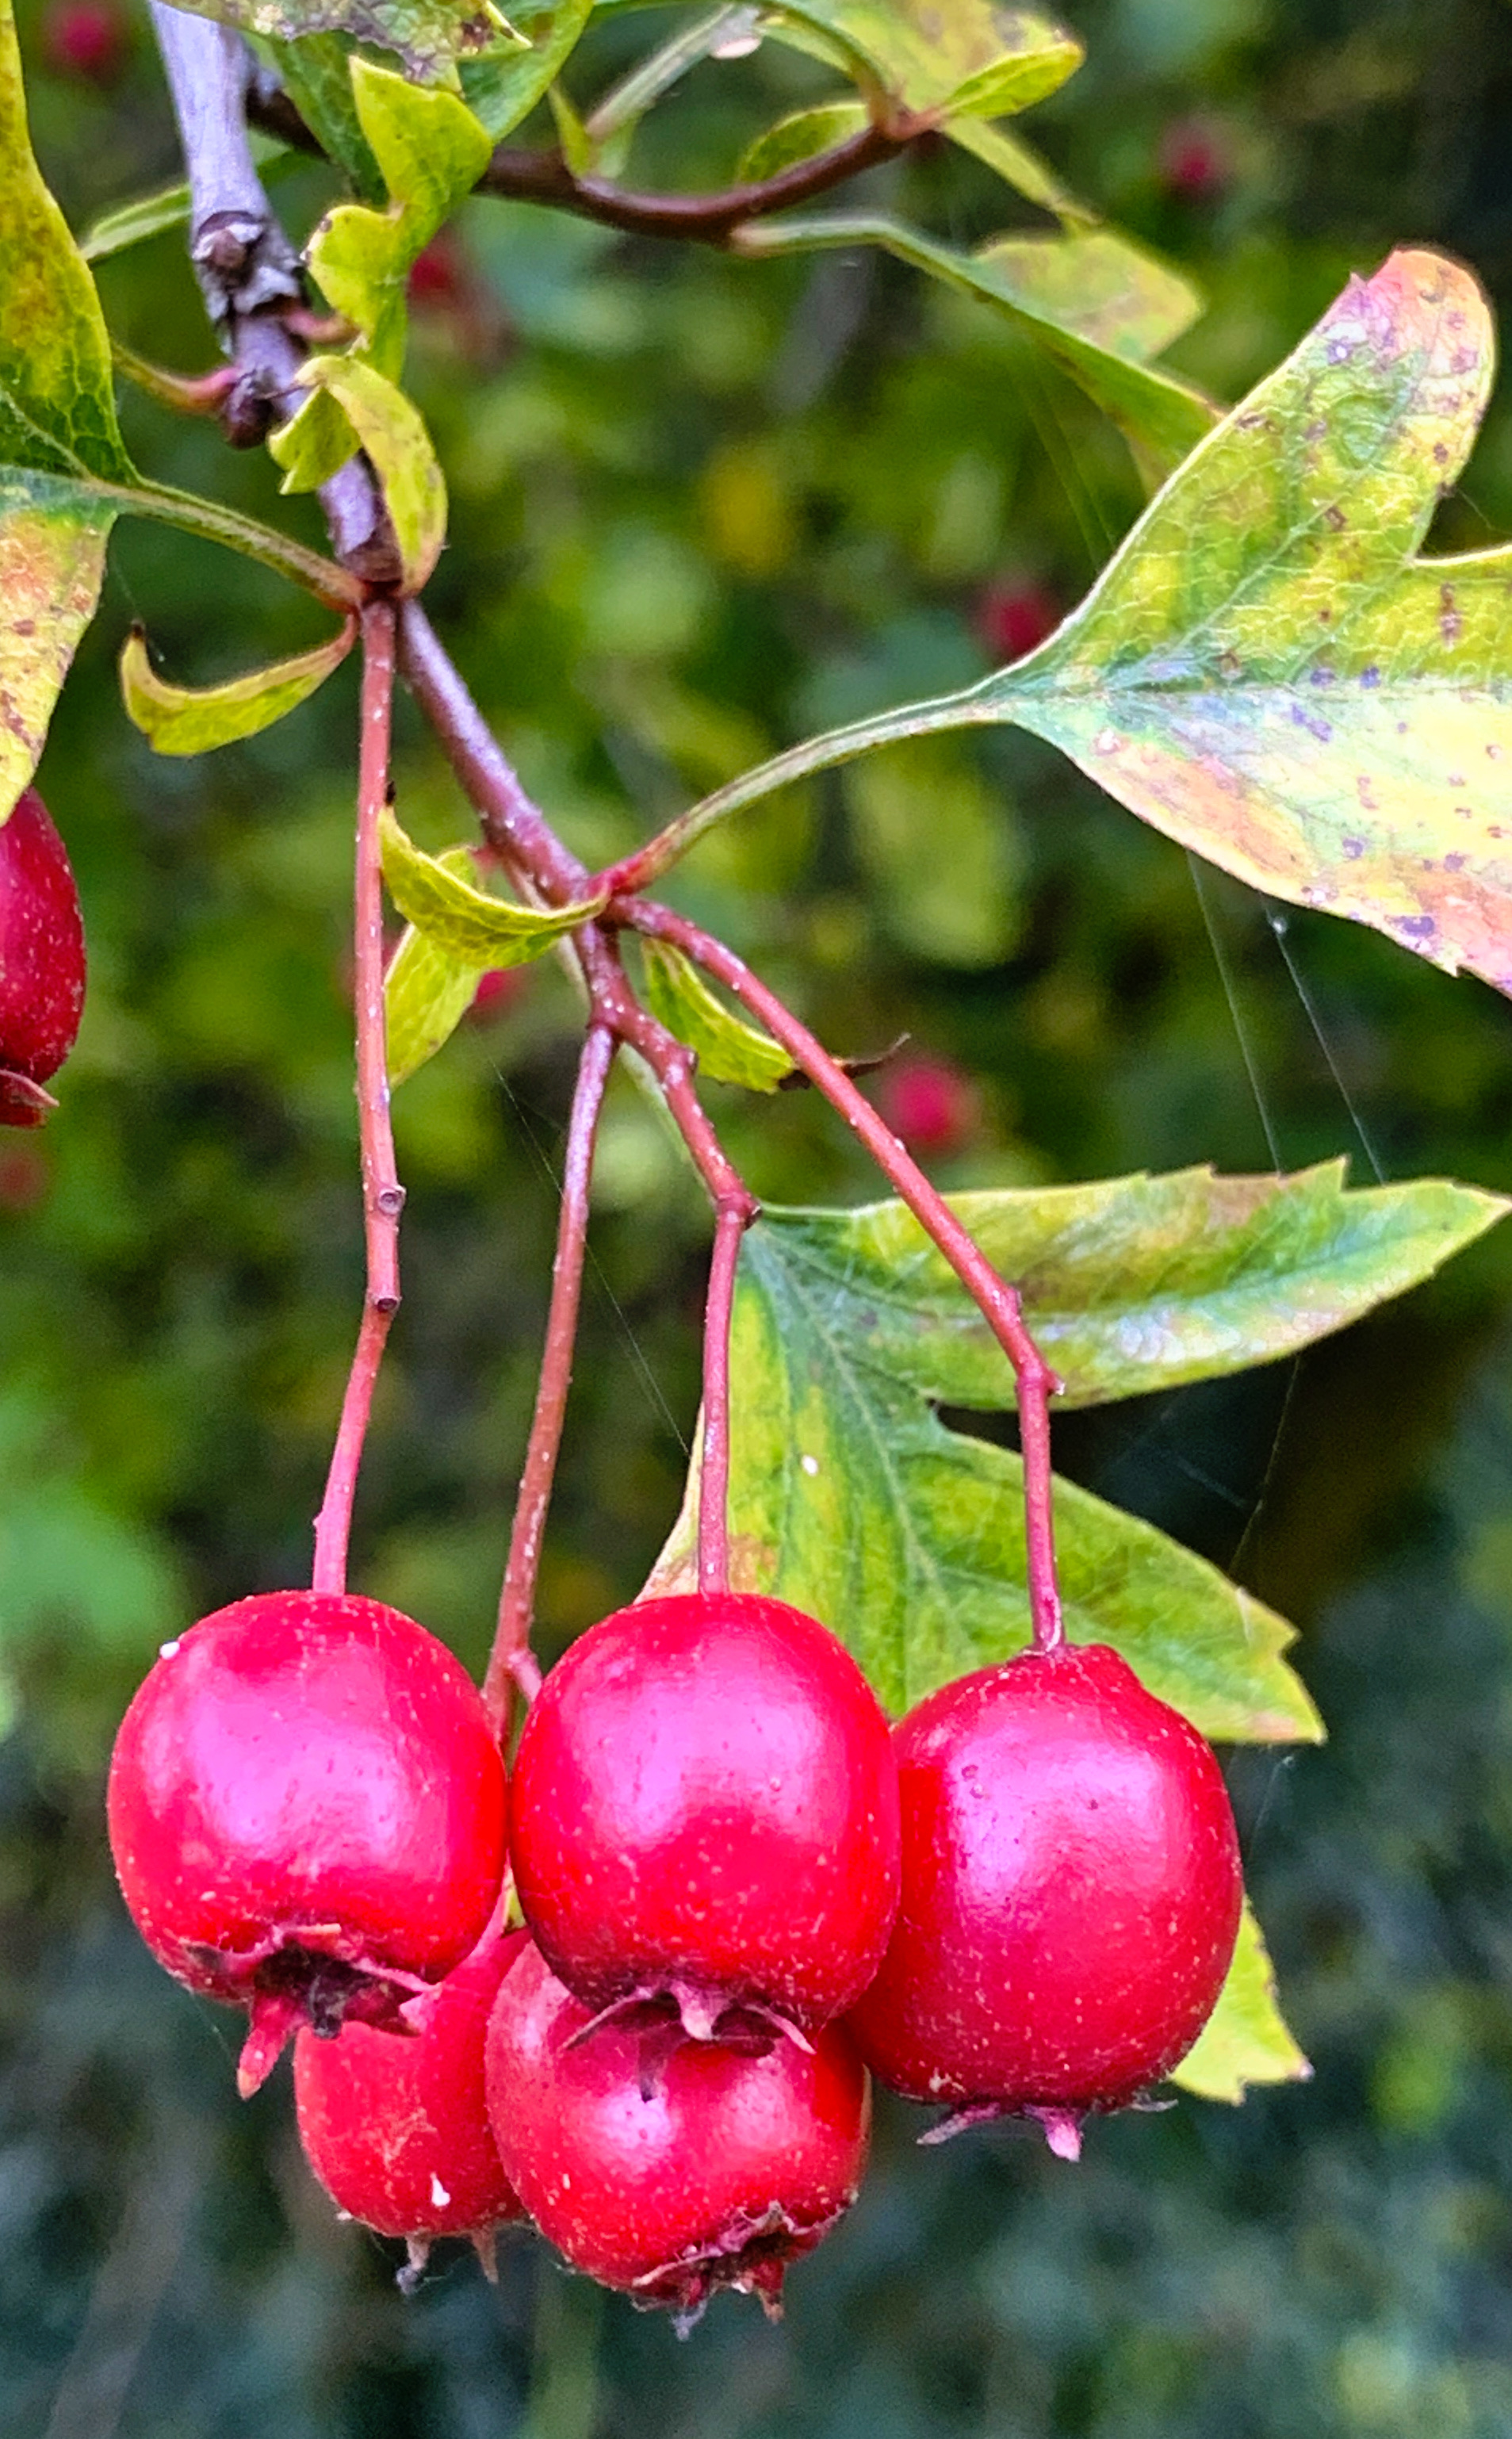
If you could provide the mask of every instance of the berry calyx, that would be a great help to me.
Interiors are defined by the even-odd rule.
[[[589,2014],[555,1978],[532,1943],[512,1967],[500,1990],[488,2035],[487,2082],[490,2117],[504,2167],[533,2220],[571,2265],[647,2307],[669,2308],[684,2335],[720,2287],[758,2295],[770,2317],[778,2316],[786,2269],[818,2244],[856,2198],[865,2163],[870,2116],[868,2077],[842,2026],[827,2026],[809,2050],[780,2040],[760,2056],[687,2041],[677,2047],[649,2089],[641,2080],[634,2032],[612,2023],[583,2042]]]
[[[82,1010],[85,981],[84,938],[77,888],[62,842],[35,789],[26,790],[0,831],[0,1126],[33,1127],[43,1124],[57,1103],[44,1087],[73,1048]]]
[[[957,2113],[928,2141],[982,2118],[1020,2112],[1040,2118],[1055,2148],[1075,2158],[1082,2115],[1126,2106],[1180,2062],[1213,2009],[1235,1950],[1242,1894],[1238,1843],[1226,1789],[1212,1749],[1181,1715],[1149,1694],[1111,1647],[1064,1646],[958,1679],[920,1703],[895,1730],[903,1819],[903,1896],[881,1972],[847,2022],[878,2079],[914,2100],[953,2102]]]
[[[632,2013],[653,2033],[657,2015],[695,2039],[738,2040],[756,2049],[786,2031],[802,2038],[859,1998],[880,1963],[898,1899],[899,1846],[897,1780],[886,1721],[857,1664],[822,1624],[774,1598],[727,1593],[654,1597],[614,1614],[582,1635],[552,1671],[527,1717],[514,1767],[510,1848],[522,1912],[553,1970],[589,2009]]]
[[[470,2238],[491,2280],[496,2229],[523,2217],[522,2206],[500,2163],[484,2094],[487,2025],[503,1979],[525,1943],[526,1933],[503,1930],[496,1919],[471,1954],[436,1986],[405,2003],[402,2013],[410,2038],[350,2021],[332,2041],[302,2028],[294,2047],[294,2092],[300,2137],[309,2164],[341,2212],[382,2234],[406,2239],[409,2258],[397,2282],[404,2291],[414,2291],[434,2241],[442,2235]]]
[[[457,1967],[488,1926],[503,1875],[506,1795],[504,1769],[476,1689],[452,1653],[412,1620],[372,1599],[298,1591],[257,1595],[216,1612],[165,1647],[126,1713],[112,1757],[107,1800],[112,1850],[126,1904],[157,1960],[190,1989],[249,2009],[251,2022],[237,2078],[243,2096],[258,2088],[299,2021],[331,2037],[347,2021],[395,2025],[401,2003]]]

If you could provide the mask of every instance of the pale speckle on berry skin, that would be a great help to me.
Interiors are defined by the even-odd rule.
[[[177,1637],[163,1643],[159,1647],[159,1657],[167,1661],[176,1657],[181,1647],[181,1641]]]

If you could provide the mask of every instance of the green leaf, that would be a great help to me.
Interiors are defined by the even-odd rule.
[[[932,0],[789,0],[772,29],[780,35],[785,18],[819,36],[824,53],[839,62],[887,116],[939,116],[948,111],[988,118],[1021,111],[1055,92],[1081,63],[1084,48],[1071,33],[1035,11],[998,5],[995,0],[955,0],[944,10]]]
[[[1334,1160],[1292,1176],[1217,1176],[1208,1166],[1065,1186],[952,1195],[949,1202],[999,1273],[1020,1286],[1029,1327],[1065,1386],[1057,1408],[1087,1406],[1159,1391],[1281,1358],[1331,1333],[1422,1280],[1502,1219],[1512,1204],[1479,1190],[1431,1180],[1350,1191],[1342,1163]],[[847,1345],[923,1398],[987,1412],[1013,1404],[1012,1370],[971,1300],[906,1207],[892,1200],[847,1211],[767,1209],[763,1228]]]
[[[870,117],[863,102],[841,99],[792,113],[762,133],[750,145],[738,165],[737,179],[740,184],[766,182],[785,170],[826,152],[865,131]]]
[[[1158,257],[1112,229],[1100,228],[1068,235],[1017,236],[993,240],[973,258],[980,273],[1001,286],[1004,296],[1108,352],[1142,365],[1164,351],[1200,317],[1203,300],[1190,281]]]
[[[965,116],[949,120],[941,131],[955,144],[979,158],[1023,197],[1056,216],[1067,228],[1091,228],[1097,224],[1098,215],[1068,190],[1047,163],[1015,134],[979,118]]]
[[[474,886],[443,860],[431,857],[413,845],[391,811],[382,820],[382,874],[391,898],[401,916],[458,959],[473,959],[478,970],[506,968],[529,962],[543,952],[559,937],[596,915],[608,900],[604,895],[561,908],[537,908],[513,904]]]
[[[887,1708],[900,1713],[940,1683],[1023,1648],[1030,1637],[1020,1459],[1006,1451],[945,1429],[917,1387],[889,1364],[889,1345],[858,1332],[855,1304],[795,1252],[789,1225],[758,1222],[746,1237],[738,1278],[734,1333],[730,1515],[733,1578],[740,1589],[775,1593],[824,1620],[849,1646]],[[1149,1687],[1214,1737],[1268,1742],[1317,1737],[1322,1731],[1308,1697],[1281,1657],[1293,1634],[1284,1620],[1150,1526],[1058,1480],[1055,1513],[1068,1631],[1076,1641],[1106,1641],[1121,1650]],[[692,1580],[696,1479],[648,1590],[684,1589]]]
[[[512,131],[542,99],[571,55],[593,12],[593,0],[560,0],[560,5],[533,11],[522,9],[514,12],[521,30],[531,40],[531,50],[496,54],[485,60],[461,63],[462,90],[470,107],[496,143]]]
[[[809,219],[789,216],[742,227],[738,241],[742,254],[760,255],[873,244],[997,312],[1056,361],[1123,431],[1142,468],[1156,478],[1180,463],[1212,428],[1218,412],[1202,395],[1176,377],[1139,362],[1128,349],[1106,347],[1041,306],[1019,261],[995,262],[993,246],[975,256],[952,250],[911,227],[881,216],[834,213]],[[1049,245],[1086,243],[1088,239],[1051,240]]]
[[[422,91],[387,70],[356,57],[350,61],[351,95],[361,133],[381,172],[391,202],[382,211],[359,203],[338,205],[322,220],[308,248],[309,264],[331,306],[355,325],[362,336],[361,351],[386,378],[397,382],[402,370],[406,322],[405,298],[408,274],[417,258],[479,178],[491,154],[490,136],[460,98],[447,91]]]
[[[419,591],[434,568],[445,538],[447,503],[444,480],[421,416],[404,393],[372,366],[354,355],[320,355],[308,358],[297,378],[302,385],[328,391],[347,418],[376,472],[399,546],[406,592]],[[287,474],[284,489],[294,488]]]
[[[1248,2087],[1310,2079],[1311,2067],[1284,2022],[1277,2005],[1273,1972],[1258,1923],[1246,1901],[1234,1960],[1215,2011],[1192,2050],[1172,2073],[1169,2081],[1199,2096],[1237,2105],[1243,2100]]]
[[[187,222],[190,205],[189,187],[182,182],[156,189],[96,219],[78,240],[80,257],[87,263],[106,259]]]
[[[328,481],[356,454],[361,444],[351,422],[329,390],[317,389],[310,391],[294,415],[268,436],[268,452],[284,474],[281,490],[285,494],[311,492]]]
[[[589,175],[594,166],[595,147],[583,123],[565,90],[555,81],[548,89],[546,97],[555,127],[559,150],[570,171],[578,178]]]
[[[648,1002],[660,1022],[697,1056],[701,1073],[717,1080],[770,1094],[795,1071],[789,1056],[768,1036],[748,1025],[724,1006],[685,955],[665,944],[647,939],[643,944]]]
[[[936,963],[969,970],[997,964],[1008,953],[1018,934],[1017,853],[1010,808],[999,801],[953,739],[921,739],[855,766],[846,774],[845,794],[860,860],[879,890],[888,929],[902,947]]]
[[[1493,370],[1490,315],[1469,274],[1436,255],[1405,251],[1369,280],[1355,279],[1296,351],[1206,438],[1147,510],[1081,607],[1035,655],[961,693],[895,710],[798,746],[706,800],[664,834],[660,869],[714,821],[806,775],[898,739],[1001,721],[1054,741],[1130,810],[1254,887],[1369,924],[1449,971],[1468,970],[1512,993],[1512,546],[1441,560],[1416,556],[1439,498],[1466,463]]]
[[[356,621],[348,621],[341,632],[327,645],[208,688],[181,688],[163,680],[151,669],[143,628],[134,625],[121,651],[118,666],[123,701],[128,716],[160,755],[192,756],[250,736],[275,723],[314,693],[349,652],[357,635]]]
[[[331,161],[340,169],[363,201],[381,205],[386,198],[382,172],[362,125],[353,94],[349,40],[334,33],[306,35],[294,41],[266,41],[258,45],[303,119]]]
[[[32,156],[11,0],[0,0],[0,464],[55,474],[119,482],[133,478],[116,422],[109,342],[93,278]]]
[[[106,544],[116,511],[81,485],[0,467],[0,827],[35,773],[58,694],[80,637],[95,614],[103,579]]]
[[[399,55],[407,75],[423,84],[455,83],[459,62],[518,38],[493,0],[182,0],[189,11],[230,25],[244,32],[280,43],[328,33],[342,34]]]
[[[385,1028],[388,1076],[391,1086],[396,1089],[444,1046],[471,1006],[481,973],[489,969],[461,955],[435,936],[411,925],[406,928],[386,968],[384,985]],[[458,846],[433,860],[437,868],[466,883],[475,865],[470,849]]]

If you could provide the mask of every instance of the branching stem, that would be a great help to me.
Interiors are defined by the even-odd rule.
[[[1041,1650],[1054,1649],[1064,1638],[1055,1561],[1048,1400],[1059,1385],[1024,1324],[1018,1291],[999,1275],[944,1201],[836,1060],[734,952],[672,910],[652,901],[631,899],[614,901],[608,917],[679,948],[726,987],[778,1041],[848,1123],[973,1298],[1011,1362],[1016,1378],[1024,1486],[1028,1590],[1035,1644]]]
[[[565,1149],[559,1227],[542,1367],[515,1511],[494,1642],[484,1684],[485,1704],[501,1738],[507,1731],[513,1691],[529,1702],[540,1686],[540,1672],[529,1647],[535,1594],[543,1535],[560,1450],[572,1375],[586,1244],[593,1156],[606,1086],[617,1045],[613,1030],[596,1021],[590,1025],[578,1067]]]
[[[339,1594],[345,1588],[353,1500],[378,1372],[400,1293],[398,1235],[404,1196],[396,1171],[386,1065],[380,823],[387,793],[392,698],[395,668],[395,614],[392,603],[371,602],[363,614],[364,652],[354,893],[354,991],[356,1024],[356,1065],[366,1257],[365,1303],[321,1509],[316,1519],[313,1590]]]

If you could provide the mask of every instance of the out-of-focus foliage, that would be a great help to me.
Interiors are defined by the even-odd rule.
[[[1067,1473],[1214,1558],[1304,1629],[1292,1655],[1333,1731],[1325,1749],[1242,1755],[1233,1771],[1251,1879],[1313,2084],[1098,2127],[1078,2171],[1008,2132],[916,2155],[907,2111],[883,2110],[877,2168],[853,2220],[794,2280],[780,2330],[725,2301],[687,2345],[515,2249],[496,2297],[458,2254],[406,2305],[382,2247],[335,2223],[294,2155],[286,2091],[233,2101],[230,2026],[159,1976],[123,1922],[104,1854],[98,1787],[114,1719],[158,1643],[205,1607],[299,1575],[357,1316],[362,1247],[345,993],[355,684],[349,666],[280,726],[192,763],[155,759],[120,713],[113,659],[139,615],[169,682],[204,685],[324,641],[329,618],[257,569],[171,530],[125,525],[40,774],[80,875],[94,966],[84,1033],[50,1128],[0,1149],[0,1666],[13,1723],[0,1745],[0,2426],[18,2439],[1503,2439],[1511,2423],[1512,2024],[1504,1924],[1512,1896],[1512,1250],[1497,1231],[1411,1300],[1272,1370],[1059,1421]],[[1075,601],[1141,504],[1124,443],[1002,323],[871,251],[740,264],[479,200],[414,310],[411,364],[452,492],[452,533],[427,598],[527,777],[590,863],[629,851],[660,818],[808,729],[971,681],[994,662],[988,606],[1028,586]],[[964,912],[912,854],[896,775],[872,796],[829,778],[744,816],[690,858],[671,894],[735,940],[845,1054],[881,1050],[903,1028],[974,1081],[972,1129],[933,1166],[952,1188],[1325,1159],[1512,1187],[1512,1016],[1503,1001],[1326,917],[1274,911],[1145,830],[1032,740],[1003,736],[917,776],[923,833],[974,877]],[[1512,311],[1512,11],[1489,0],[1094,0],[1072,11],[1089,63],[1024,124],[1058,177],[1197,278],[1211,309],[1174,351],[1182,374],[1231,398],[1274,365],[1354,270],[1410,238],[1463,256]],[[405,1290],[359,1504],[355,1577],[483,1658],[544,1308],[576,1009],[549,957],[403,1085],[394,1106],[406,1184]],[[694,1402],[704,1214],[655,1114],[626,1081],[613,1094],[597,1190],[585,1344],[543,1593],[550,1646],[638,1587],[675,1514]],[[53,73],[36,11],[23,19],[38,152],[76,227],[178,169],[144,23],[114,86]],[[703,63],[636,137],[634,178],[724,181],[761,131],[827,89],[813,62],[771,46]],[[876,1182],[811,1095],[714,1089],[720,1127],[768,1201],[872,1200]],[[276,501],[276,469],[126,393],[126,445],[151,473],[319,533],[312,506]],[[210,347],[178,234],[98,262],[112,324],[145,354],[197,369]],[[985,245],[1018,208],[975,155],[946,145],[875,175],[857,202]],[[1512,417],[1501,396],[1432,542],[1470,549],[1512,532]],[[467,812],[407,718],[398,774],[404,827],[431,851],[468,836]],[[565,77],[579,111],[677,18],[674,9],[609,14]],[[336,195],[328,175],[285,155],[274,187],[301,238]]]

